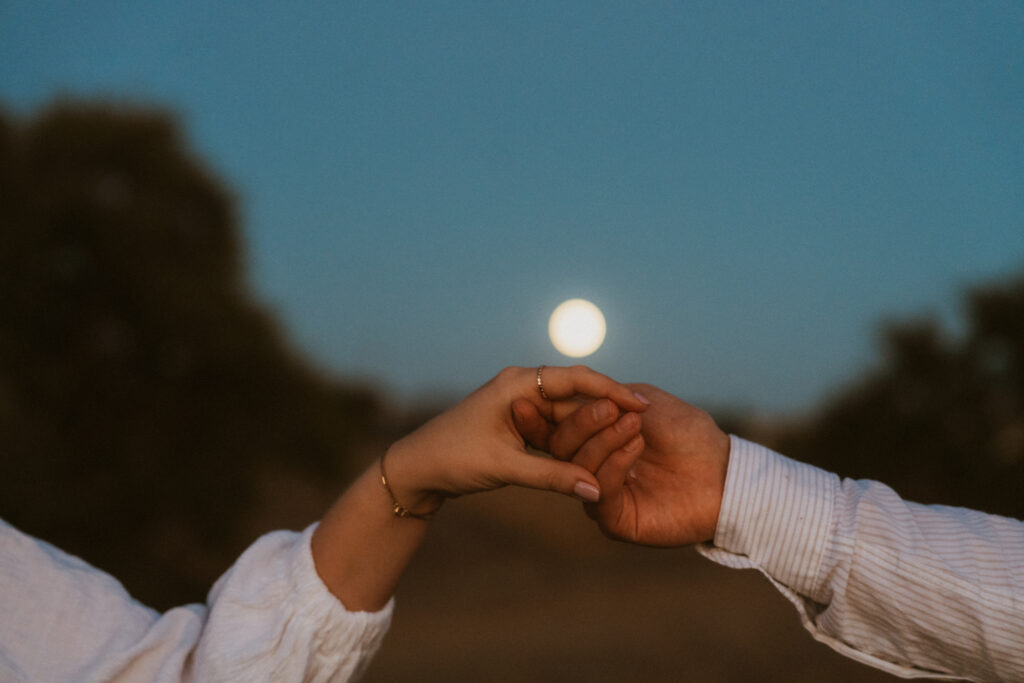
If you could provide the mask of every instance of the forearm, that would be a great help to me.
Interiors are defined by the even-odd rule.
[[[1024,613],[1019,606],[1024,603],[1024,524],[967,510],[925,507],[905,502],[881,483],[841,481],[834,475],[782,457],[756,445],[733,439],[734,450],[715,547],[702,547],[702,552],[725,565],[760,568],[797,605],[806,626],[815,638],[858,660],[903,676],[930,675],[940,671],[960,676],[1019,678],[1024,671]]]
[[[1024,680],[1024,525],[1019,521],[961,508],[921,505],[901,500],[893,490],[879,482],[844,480],[837,492],[835,534],[819,570],[819,595],[814,599],[826,605],[813,619],[823,631],[834,634],[861,650],[886,659],[978,680]]]
[[[328,511],[318,526],[312,539],[312,552],[317,572],[327,587],[350,611],[375,611],[381,609],[395,592],[400,579],[426,534],[429,525],[427,521],[413,517],[399,517],[395,515],[391,497],[381,482],[379,463],[375,462],[364,471]],[[404,452],[393,446],[388,455],[388,476],[396,496],[402,503],[414,510],[434,510],[440,503],[408,486],[414,476]]]

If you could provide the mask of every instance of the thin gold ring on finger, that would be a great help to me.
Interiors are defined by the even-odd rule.
[[[542,375],[543,370],[545,367],[545,365],[540,365],[537,370],[537,383],[540,394],[544,400],[550,400],[548,395],[547,395],[543,386]]]

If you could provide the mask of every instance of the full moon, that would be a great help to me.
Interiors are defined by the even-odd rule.
[[[581,299],[571,299],[560,304],[552,313],[549,322],[549,333],[552,343],[558,351],[567,356],[577,358],[588,356],[596,351],[604,341],[606,330],[605,318],[598,307],[591,302]]]

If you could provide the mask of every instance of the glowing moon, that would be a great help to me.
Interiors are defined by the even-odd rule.
[[[558,351],[567,356],[577,358],[587,356],[595,352],[603,343],[606,333],[606,324],[605,319],[599,308],[591,302],[581,299],[571,299],[560,304],[552,313],[549,322],[549,335],[553,344]]]

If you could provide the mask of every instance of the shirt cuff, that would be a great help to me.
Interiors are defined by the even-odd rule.
[[[209,597],[210,611],[194,661],[196,680],[352,680],[365,670],[387,632],[393,609],[393,598],[378,612],[349,611],[329,590],[317,573],[311,551],[311,538],[316,525],[312,525],[301,534],[289,531],[274,531],[258,539],[215,585]]]
[[[721,509],[713,543],[700,548],[702,554],[721,564],[739,568],[759,568],[779,583],[816,602],[827,602],[826,587],[821,584],[819,570],[829,546],[834,524],[833,510],[840,481],[836,475],[806,464],[789,459],[762,446],[731,435],[730,459]]]
[[[330,592],[316,570],[311,547],[312,534],[318,524],[314,523],[304,530],[295,559],[296,600],[306,611],[315,610],[322,624],[330,625],[329,631],[341,630],[356,650],[372,655],[379,647],[390,625],[394,607],[394,597],[390,598],[383,608],[374,612],[348,610],[340,600]],[[338,630],[339,623],[345,625]]]

